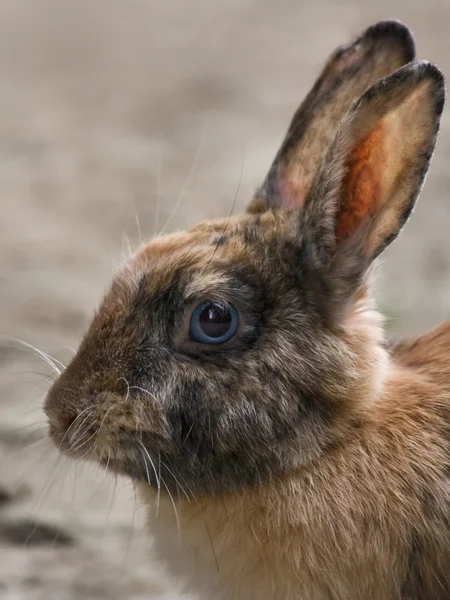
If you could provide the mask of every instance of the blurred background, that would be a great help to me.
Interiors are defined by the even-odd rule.
[[[244,207],[269,166],[293,112],[331,51],[377,20],[396,17],[409,25],[415,34],[418,56],[436,62],[450,78],[450,3],[446,0],[379,0],[375,3],[361,0],[194,0],[0,0],[0,335],[0,599],[178,599],[177,590],[152,561],[142,529],[144,519],[131,486],[84,466],[60,460],[47,442],[41,405],[52,371],[29,350],[12,340],[17,337],[65,362],[76,347],[116,265],[131,248],[163,229],[183,228],[203,218],[228,214],[241,178],[236,211]],[[379,283],[379,298],[391,335],[422,332],[450,314],[450,103],[446,110],[436,153],[420,203],[402,237],[388,250]]]

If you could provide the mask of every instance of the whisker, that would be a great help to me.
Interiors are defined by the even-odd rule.
[[[106,469],[108,469],[111,459],[111,450],[112,449],[108,448],[108,456],[105,466]]]
[[[96,435],[97,440],[101,431],[109,413],[112,409],[113,409],[114,405],[111,405],[107,410],[104,415],[97,430]]]
[[[86,506],[89,506],[100,489],[103,485],[104,481],[104,479],[100,480],[99,484],[96,486],[86,502]],[[94,481],[97,480],[102,462],[101,463],[103,456],[100,454],[98,459],[93,477],[94,477]],[[108,450],[108,459],[106,465],[108,465],[110,461],[110,450]],[[104,476],[106,472],[107,471],[105,471]]]
[[[184,442],[185,444],[189,436],[193,429],[194,425],[194,424],[193,422],[187,433],[184,440]]]
[[[54,548],[61,534],[61,529],[57,529],[57,530],[53,539],[50,545],[50,548]]]
[[[196,170],[203,145],[204,140],[205,132],[207,128],[208,121],[205,121],[204,125],[202,129],[198,146],[192,165],[188,174],[186,178],[185,183],[180,193],[180,195],[167,220],[162,230],[161,229],[160,235],[164,234],[183,201],[191,183],[192,178]]]
[[[13,421],[11,421],[11,424],[14,424],[25,418],[33,413],[38,412],[42,414],[42,406],[39,404],[25,411],[21,412],[21,414]],[[34,402],[39,398],[43,396],[45,392],[40,394],[31,400],[28,404],[28,405]],[[47,422],[47,420],[44,421]]]
[[[85,452],[78,457],[81,460],[90,455],[94,452],[96,441],[95,439],[93,442]],[[77,449],[78,451],[91,439],[96,435],[92,434],[88,439],[83,441]]]
[[[134,255],[133,254],[130,241],[126,233],[123,233],[122,248],[122,253],[124,260],[129,258]],[[124,251],[124,246],[126,246],[126,251]]]
[[[88,411],[92,411],[92,407],[87,407],[87,408],[80,412],[65,432],[63,437],[60,442],[57,449],[61,449],[61,447],[66,438],[71,430],[82,416]]]
[[[69,469],[64,469],[62,474],[63,475],[59,477],[60,480],[57,492],[57,497],[60,498],[64,497],[64,492],[62,491],[66,490],[67,486],[67,478],[69,471]],[[68,464],[72,464],[68,458],[64,457],[66,466]],[[73,501],[71,505],[73,509]]]
[[[72,473],[73,473],[72,482],[72,488],[70,500],[70,504],[72,511],[75,511],[76,503],[76,496],[78,487],[77,485],[77,481],[79,477],[79,466],[80,464],[81,463],[77,462],[73,464],[73,468]]]
[[[0,458],[10,457],[26,449],[32,444],[39,442],[49,441],[45,429],[46,421],[42,420],[36,422],[25,424],[19,427],[9,428],[7,426],[0,428],[0,442],[3,442],[7,449],[0,456]]]
[[[209,265],[213,259],[222,241],[227,230],[238,198],[241,185],[243,177],[245,157],[245,148],[244,146],[242,157],[241,170],[239,179],[233,202],[225,225],[223,230],[219,238],[212,254],[205,268],[206,270]]]
[[[101,534],[102,539],[104,535],[107,527],[110,520],[114,504],[116,498],[117,482],[117,474],[116,470],[113,474],[114,478],[114,485],[112,494],[105,520],[103,527],[103,530]],[[108,465],[111,459],[111,455],[108,460]]]
[[[159,403],[159,402],[156,396],[149,391],[141,387],[137,386],[129,386],[129,390],[136,389],[148,395],[155,400],[155,402]]]
[[[34,413],[39,412],[39,416],[42,416],[42,406],[34,406],[34,407],[19,414],[12,420],[4,423],[2,427],[0,427],[0,434],[5,438],[13,436],[16,434],[20,435],[22,431],[26,428],[32,427],[34,424],[36,427],[47,425],[47,419],[39,419],[35,420],[31,423],[24,423],[22,422],[28,420],[24,418]],[[25,405],[25,409],[28,406],[44,394],[40,394],[35,398],[33,399]],[[44,427],[42,427],[42,431],[44,431]],[[29,434],[33,436],[33,433]]]
[[[134,500],[131,526],[129,530],[129,535],[127,536],[127,540],[124,557],[124,563],[126,560],[126,558],[130,551],[133,535],[135,531],[136,514],[137,500],[137,495],[136,486],[134,481],[132,481],[133,488],[134,494]]]
[[[28,408],[40,398],[47,392],[42,392],[25,403],[20,413],[15,416],[15,418],[7,423],[10,427],[22,422],[25,418],[34,413],[38,412],[42,415],[42,404],[35,405],[31,408]]]
[[[91,447],[79,458],[83,458],[95,450],[100,432],[110,411],[113,409],[114,405],[111,405],[107,410],[104,415],[100,424],[96,431],[95,431],[82,443],[80,447],[81,447],[93,438],[95,439]]]
[[[160,489],[160,481],[153,461],[145,446],[144,445],[141,440],[138,439],[138,441],[149,460],[151,465],[154,472],[157,483],[157,488]],[[149,479],[149,483],[150,485],[150,481]]]
[[[84,423],[80,427],[78,431],[74,434],[73,439],[70,444],[70,448],[71,452],[75,453],[79,452],[88,441],[93,438],[95,434],[91,434],[87,439],[84,439],[86,435],[88,435],[91,429],[91,424],[88,423],[83,430],[80,429]],[[90,451],[91,451],[95,444],[95,439],[87,451],[86,451],[79,457],[80,459],[88,455]],[[86,421],[90,417],[86,417]]]
[[[14,424],[14,421],[10,423],[5,423],[3,427],[0,428],[0,436],[3,435],[14,434],[19,433],[31,427],[36,427],[47,424],[47,419],[42,419],[35,422],[30,423],[26,423],[17,427],[9,427]],[[31,412],[33,411],[28,411]]]
[[[71,352],[73,356],[76,352],[76,350],[72,347],[68,345],[64,345],[60,347],[61,350],[65,350],[67,349],[71,351]]]
[[[46,436],[39,437],[41,438],[25,442],[22,442],[18,448],[11,450],[10,449],[1,455],[0,456],[0,462],[7,457],[9,459],[18,455],[38,445],[43,444],[50,443]],[[49,452],[54,449],[49,445],[46,448]]]
[[[34,505],[34,512],[38,513],[41,508],[44,501],[46,495],[54,484],[56,476],[60,473],[63,463],[61,463],[62,455],[60,454],[57,459],[54,465],[39,492],[36,497]],[[37,523],[34,529],[31,531],[25,540],[24,545],[26,546],[31,538],[32,538],[38,527]]]
[[[160,489],[159,487],[157,491],[156,504],[156,517],[157,519],[159,514],[160,498]],[[162,476],[161,473],[161,460],[160,451],[158,448],[158,466],[159,480],[161,481]]]
[[[190,494],[190,497],[189,502],[191,498],[197,503],[198,503],[198,500],[196,496],[188,482],[186,480],[184,476],[177,470],[176,472],[178,477],[180,478],[183,483],[187,488]]]
[[[61,369],[63,370],[66,368],[64,364],[52,356],[29,343],[21,339],[17,338],[13,336],[5,335],[0,335],[0,338],[13,342],[17,344],[24,349],[32,352],[39,357],[59,375],[61,374]]]
[[[154,231],[154,236],[157,236],[160,205],[161,186],[162,166],[162,153],[161,146],[159,146],[158,161],[158,165],[156,183],[156,209]]]
[[[173,478],[177,485],[178,487],[178,484],[184,494],[188,502],[190,502],[190,498],[184,488],[179,481],[172,470],[168,467],[168,465],[161,460],[161,463]]]
[[[82,430],[83,425],[88,421],[91,416],[90,411],[82,421],[74,431],[72,435],[72,439],[70,441],[69,446],[74,453],[79,447],[79,443],[81,438],[88,432],[90,428],[89,424],[85,427],[83,431]]]
[[[216,568],[217,573],[219,573],[219,564],[217,555],[214,546],[211,534],[205,518],[203,509],[202,509],[205,528],[206,529],[210,544],[214,558],[215,562]]]
[[[22,370],[20,371],[13,371],[11,372],[15,375],[37,375],[41,377],[34,385],[31,389],[36,386],[40,384],[45,379],[52,381],[52,382],[56,380],[57,377],[56,377],[54,372],[49,373],[45,373],[34,371],[26,370]],[[25,381],[24,381],[23,383],[29,383]]]
[[[42,465],[45,455],[50,453],[54,456],[53,448],[49,444],[45,446],[45,442],[48,442],[47,438],[44,438],[36,441],[37,442],[42,442],[43,446],[41,449],[38,449],[38,453],[36,457],[27,464],[26,469],[19,474],[20,478],[17,484],[20,485],[24,484],[30,473],[36,474],[36,473]],[[15,453],[26,450],[26,447],[22,447],[14,452]],[[7,452],[2,457],[9,456],[13,453]]]
[[[142,233],[138,214],[136,210],[136,208],[132,199],[130,200],[132,205],[134,216],[136,227],[138,238],[139,245],[142,245]]]
[[[119,377],[116,382],[116,386],[118,382],[122,380],[124,381],[127,387],[127,394],[125,400],[128,400],[130,391],[130,387],[129,383],[125,377]]]
[[[14,431],[17,424],[26,421],[26,417],[33,415],[34,416],[37,412],[41,417],[43,416],[42,411],[42,406],[37,405],[23,412],[19,415],[13,420],[8,422],[5,426],[7,425],[11,428],[10,431]],[[33,423],[40,424],[48,423],[47,419],[40,419],[37,421],[33,421]],[[31,402],[34,402],[40,396],[43,394],[38,394],[40,395]],[[21,425],[16,429],[18,430],[23,426]],[[28,426],[26,423],[24,426]]]
[[[168,494],[171,501],[173,507],[179,535],[181,538],[181,530],[179,517],[175,502],[171,493],[163,478],[162,479],[162,483],[164,486]]]
[[[150,476],[148,469],[148,467],[145,455],[140,448],[140,451],[142,455],[144,462],[145,469],[146,471],[147,478],[147,482],[150,486],[151,485]]]

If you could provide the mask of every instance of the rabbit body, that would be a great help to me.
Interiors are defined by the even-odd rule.
[[[443,600],[450,597],[450,360],[450,323],[446,323],[428,335],[401,343],[386,358],[383,393],[369,405],[362,421],[357,423],[346,444],[323,456],[309,468],[300,470],[288,479],[229,496],[188,502],[183,498],[176,504],[181,525],[179,530],[170,498],[162,499],[156,519],[155,492],[144,485],[141,492],[150,509],[151,530],[155,537],[155,550],[178,580],[186,581],[191,590],[201,591],[201,597],[229,600],[354,600],[358,599],[385,600]]]
[[[210,600],[444,600],[450,597],[450,323],[423,337],[388,346],[371,295],[372,264],[386,246],[397,236],[415,205],[433,154],[446,92],[442,73],[431,63],[414,61],[414,43],[406,26],[387,20],[367,29],[357,40],[335,52],[295,116],[268,175],[245,214],[199,224],[191,230],[153,239],[120,268],[73,360],[50,389],[45,405],[51,437],[62,451],[76,458],[92,459],[136,481],[148,510],[157,553],[184,586]]]

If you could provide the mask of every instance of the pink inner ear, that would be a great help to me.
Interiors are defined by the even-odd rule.
[[[348,170],[343,182],[340,194],[341,200],[341,208],[337,218],[336,233],[338,243],[352,235],[362,223],[375,213],[380,202],[382,193],[381,187],[383,169],[387,168],[387,157],[383,147],[387,135],[385,123],[381,120],[377,125],[352,148],[346,163]]]

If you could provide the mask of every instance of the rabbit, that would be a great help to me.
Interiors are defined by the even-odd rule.
[[[435,146],[445,97],[445,80],[436,65],[415,59],[414,41],[407,27],[397,21],[383,21],[367,29],[358,39],[334,52],[294,117],[269,173],[244,214],[203,222],[188,231],[156,237],[120,267],[75,356],[50,389],[45,402],[50,436],[61,452],[78,459],[92,460],[134,481],[147,511],[156,554],[185,590],[207,600],[442,600],[450,598],[450,323],[422,337],[388,344],[372,294],[372,275],[379,255],[397,236],[412,211],[424,181]]]

